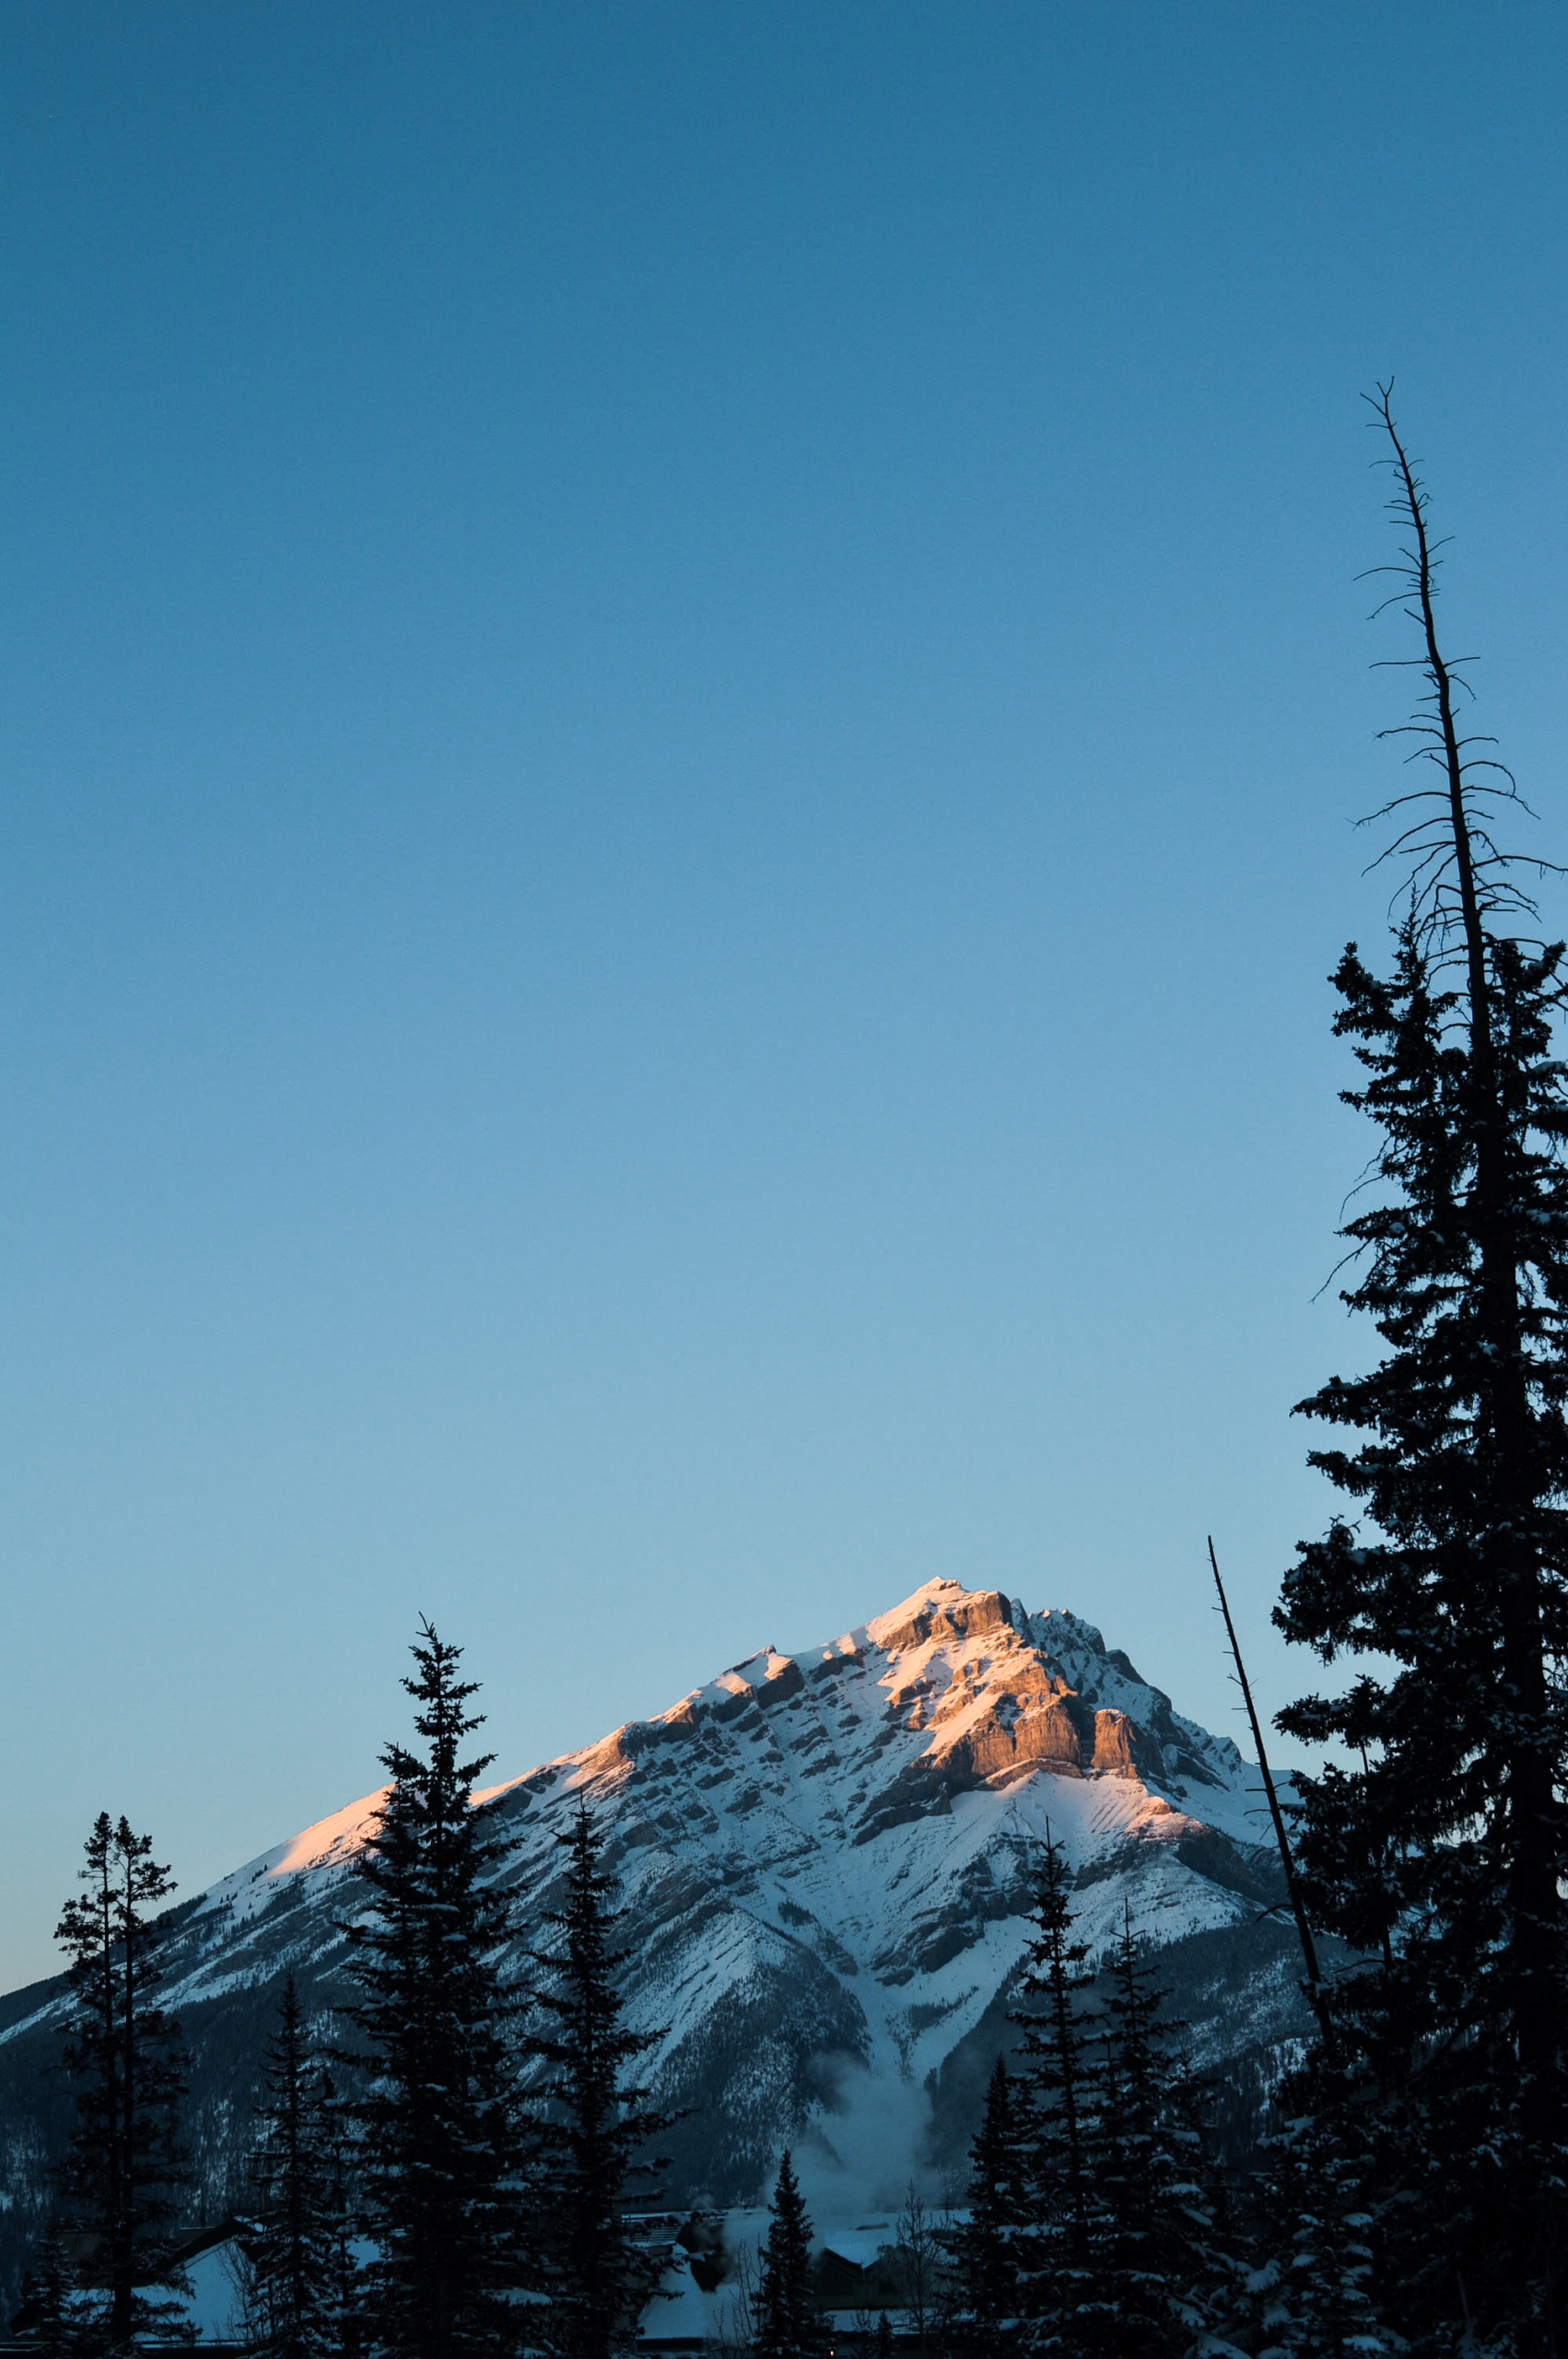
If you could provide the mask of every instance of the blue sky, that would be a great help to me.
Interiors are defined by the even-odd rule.
[[[942,1572],[1084,1613],[1210,1725],[1235,1728],[1201,1550],[1214,1530],[1270,1706],[1304,1679],[1266,1629],[1278,1572],[1329,1510],[1289,1404],[1365,1348],[1321,1286],[1366,1142],[1342,1108],[1326,975],[1347,935],[1376,941],[1386,898],[1351,827],[1396,774],[1374,731],[1400,713],[1359,572],[1387,552],[1360,392],[1390,370],[1454,548],[1446,620],[1561,858],[1566,27],[1546,7],[758,6],[14,6],[0,18],[0,1544],[8,1642],[0,1653],[0,1981],[48,1970],[53,1918],[93,1812],[126,1809],[190,1890],[372,1784],[416,1614],[466,1643],[509,1773],[667,1702],[755,1646],[825,1638]]]

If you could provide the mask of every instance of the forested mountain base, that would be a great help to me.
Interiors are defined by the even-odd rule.
[[[521,1988],[566,1890],[562,1835],[587,1796],[623,1897],[629,1954],[619,1973],[631,2027],[665,2034],[648,2061],[660,2108],[680,2117],[658,2144],[670,2157],[669,2201],[725,2206],[763,2201],[782,2144],[806,2155],[884,2102],[898,2107],[900,2146],[882,2195],[895,2205],[907,2168],[929,2162],[933,2190],[962,2167],[991,2063],[1018,2036],[1007,2019],[1025,1942],[1031,1842],[1049,1820],[1072,1858],[1077,1905],[1098,1948],[1112,1941],[1125,1904],[1160,1954],[1205,2070],[1235,2061],[1249,2083],[1269,2050],[1307,2028],[1287,1932],[1265,1913],[1280,1895],[1254,1777],[1234,1745],[1188,1721],[1085,1621],[935,1581],[869,1626],[794,1658],[766,1651],[673,1708],[501,1789],[493,1813],[512,1930],[502,1956],[503,1981]],[[374,1797],[164,1914],[165,1997],[186,2038],[193,2216],[216,2219],[243,2203],[249,2128],[287,1976],[313,2018],[353,2003],[345,1927],[367,1903],[355,1866],[376,1808]],[[16,2261],[43,2152],[59,2152],[71,2110],[57,2071],[61,2028],[42,1989],[0,2001],[0,2114],[15,2141],[0,2238]],[[844,2207],[864,2206],[865,2189],[846,2183]]]

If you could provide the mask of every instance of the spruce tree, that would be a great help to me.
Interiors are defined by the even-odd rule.
[[[1378,2300],[1382,2239],[1366,2198],[1382,2181],[1377,2152],[1386,2142],[1384,2128],[1365,2101],[1344,2103],[1350,2083],[1318,2048],[1276,2093],[1273,2122],[1255,2187],[1257,2264],[1237,2288],[1238,2330],[1233,2338],[1245,2347],[1279,2354],[1279,2359],[1320,2359],[1320,2354],[1344,2353],[1369,2359],[1403,2351],[1404,2343],[1383,2321]]]
[[[1173,2041],[1180,2026],[1162,2017],[1163,2000],[1133,1934],[1129,1908],[1111,1959],[1104,2066],[1093,2140],[1096,2205],[1091,2260],[1102,2343],[1132,2359],[1174,2359],[1226,2320],[1228,2299],[1242,2275],[1220,2251],[1217,2187],[1203,2149],[1197,2103]]]
[[[341,2095],[329,2070],[322,2065],[316,2095],[322,2139],[323,2247],[324,2285],[323,2309],[327,2350],[334,2359],[360,2359],[367,2346],[364,2273],[356,2249],[355,2145],[352,2107]]]
[[[1303,1788],[1302,1852],[1312,1914],[1367,1961],[1334,1995],[1337,2065],[1325,2060],[1309,2094],[1324,2132],[1334,2117],[1392,2326],[1435,2349],[1472,2332],[1489,2348],[1547,2348],[1568,2291],[1560,2251],[1564,2213],[1565,1742],[1568,1738],[1568,1096],[1555,1050],[1564,951],[1521,938],[1530,908],[1491,830],[1513,783],[1458,731],[1456,671],[1438,647],[1426,496],[1394,425],[1387,388],[1375,405],[1395,472],[1395,509],[1406,532],[1394,599],[1416,626],[1426,694],[1410,728],[1433,780],[1391,804],[1413,864],[1410,900],[1384,980],[1350,947],[1338,969],[1339,1032],[1351,1040],[1367,1078],[1346,1097],[1380,1127],[1375,1196],[1344,1231],[1361,1268],[1344,1300],[1373,1320],[1385,1351],[1366,1375],[1333,1379],[1300,1407],[1351,1437],[1310,1454],[1371,1527],[1340,1522],[1300,1550],[1275,1619],[1326,1662],[1361,1661],[1360,1676],[1336,1695],[1306,1696],[1280,1716],[1281,1728],[1345,1754]]]
[[[1025,2215],[1024,2148],[1019,2094],[1000,2057],[989,2083],[983,2120],[971,2146],[965,2222],[950,2237],[965,2341],[977,2353],[1006,2350],[1015,2341],[1020,2304],[1019,2244]]]
[[[258,2329],[257,2348],[271,2359],[321,2359],[333,2348],[331,2169],[321,2069],[312,2053],[293,1974],[287,1978],[275,2036],[269,2053],[265,2093],[250,2168],[259,2199],[256,2228],[249,2254]]]
[[[32,2254],[13,2331],[26,2335],[29,2351],[39,2359],[72,2359],[83,2349],[81,2305],[76,2279],[59,2227],[52,2221]]]
[[[477,1688],[459,1676],[461,1649],[444,1643],[427,1621],[412,1649],[418,1675],[406,1680],[423,1754],[392,1743],[381,1756],[392,1781],[357,1869],[373,1903],[367,1919],[345,1928],[359,2001],[350,2013],[363,2043],[368,2086],[355,2103],[364,2225],[376,2251],[366,2276],[372,2348],[389,2359],[465,2359],[504,2349],[509,2332],[507,2293],[517,2278],[515,2134],[503,2032],[509,2010],[496,1957],[509,1931],[507,1905],[492,1881],[502,1852],[490,1821],[474,1803],[474,1784],[492,1756],[463,1757],[463,1747],[483,1719],[464,1708]]]
[[[1074,1939],[1067,1861],[1048,1825],[1035,1867],[1030,1913],[1035,1930],[1025,1959],[1017,2013],[1024,2060],[1020,2084],[1025,2199],[1016,2246],[1020,2300],[1043,2347],[1081,2346],[1097,2312],[1097,2296],[1091,2261],[1098,2200],[1090,2143],[1096,2117],[1097,2083],[1081,2007],[1093,1981],[1084,1971],[1087,1945]]]
[[[811,2359],[821,2348],[817,2315],[810,2301],[812,2228],[788,2148],[782,2154],[770,2208],[768,2232],[762,2252],[755,2350],[758,2359]]]
[[[521,2046],[533,2068],[529,2087],[543,2191],[539,2211],[551,2347],[566,2359],[603,2359],[635,2339],[638,2313],[657,2273],[634,2240],[626,2220],[626,2195],[654,2178],[660,2166],[641,2153],[668,2123],[629,2071],[661,2036],[626,2026],[617,1977],[628,1953],[614,1945],[618,1916],[614,1905],[614,1879],[603,1864],[603,1837],[581,1797],[571,1830],[557,1837],[568,1854],[564,1904],[544,1919],[556,1940],[533,1960],[542,1976],[532,1994],[537,2013]]]
[[[144,2329],[176,2333],[173,2295],[184,2290],[184,2278],[170,2256],[176,2200],[189,2183],[178,2125],[186,2076],[179,2028],[158,2004],[158,1931],[152,1913],[174,1888],[170,1872],[151,1858],[151,1840],[102,1813],[87,1840],[80,1879],[86,1889],[64,1903],[55,1937],[67,1953],[71,2011],[63,2062],[76,2090],[77,2122],[64,2178],[68,2220],[87,2256],[79,2275],[96,2296],[103,2349],[120,2349]]]

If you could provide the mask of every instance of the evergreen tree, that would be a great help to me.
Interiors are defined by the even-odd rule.
[[[1098,2203],[1090,2143],[1097,2117],[1097,2083],[1085,2034],[1081,2004],[1093,1981],[1084,1971],[1087,1946],[1073,1937],[1068,1866],[1047,1826],[1036,1870],[1030,1914],[1036,1929],[1026,1956],[1017,2013],[1024,2059],[1018,2134],[1024,2152],[1026,2199],[1016,2241],[1020,2300],[1042,2346],[1080,2349],[1098,2309],[1091,2262]]]
[[[259,2198],[258,2220],[249,2256],[259,2330],[257,2348],[270,2359],[322,2359],[331,2348],[331,2187],[327,2129],[322,2111],[322,2074],[312,2056],[293,1975],[287,1978],[276,2035],[270,2051],[261,2125],[250,2165]]]
[[[782,2154],[770,2209],[767,2236],[763,2248],[755,2349],[758,2359],[809,2359],[821,2349],[817,2315],[811,2303],[811,2226],[788,2148]]]
[[[581,1797],[571,1831],[557,1837],[568,1852],[564,1906],[545,1918],[557,1938],[534,1958],[544,1978],[532,1994],[539,2015],[521,2045],[536,2069],[530,2086],[544,2192],[541,2211],[551,2346],[566,2359],[603,2359],[636,2338],[637,2319],[657,2272],[631,2237],[625,2212],[627,2193],[656,2177],[659,2165],[642,2159],[641,2151],[669,2122],[650,2103],[650,2091],[626,2077],[638,2059],[657,2044],[660,2034],[634,2032],[625,2024],[617,1978],[627,1953],[612,1945],[618,1919],[614,1905],[614,1879],[603,1865],[602,1836]]]
[[[392,1781],[358,1868],[374,1905],[366,1921],[347,1928],[351,1969],[362,1996],[350,2014],[365,2045],[369,2086],[355,2105],[365,2230],[376,2248],[366,2285],[374,2349],[388,2359],[465,2359],[506,2347],[509,2290],[517,2276],[515,2147],[503,2029],[508,2009],[495,1954],[509,1931],[507,1906],[491,1881],[500,1851],[490,1820],[474,1802],[474,1785],[492,1756],[462,1758],[463,1745],[483,1719],[464,1708],[477,1688],[458,1677],[461,1654],[425,1622],[412,1649],[418,1675],[403,1683],[415,1703],[423,1755],[393,1743],[381,1756]]]
[[[352,2110],[341,2096],[325,2065],[320,2071],[317,2100],[322,2140],[324,2224],[323,2249],[325,2346],[334,2359],[359,2359],[366,2347],[363,2273],[355,2248],[356,2215],[353,2196],[355,2165]]]
[[[1203,2150],[1194,2095],[1170,2044],[1178,2026],[1161,2018],[1163,1993],[1154,1987],[1126,1911],[1114,1953],[1098,2118],[1093,2129],[1096,2207],[1091,2259],[1102,2344],[1130,2359],[1175,2359],[1219,2324],[1231,2286],[1241,2277],[1219,2252],[1216,2187]]]
[[[965,2341],[978,2353],[1008,2349],[1015,2339],[1019,2309],[1019,2238],[1024,2217],[1024,2156],[1018,2094],[1000,2057],[989,2083],[983,2119],[971,2146],[965,2221],[950,2237]]]
[[[172,1878],[151,1858],[151,1839],[100,1813],[84,1847],[83,1892],[66,1900],[54,1936],[67,1953],[72,2009],[63,2061],[76,2090],[77,2124],[64,2177],[68,2213],[83,2259],[81,2280],[97,2293],[103,2348],[119,2350],[138,2331],[154,2327],[168,2338],[178,2333],[171,2298],[185,2283],[170,2255],[176,2198],[188,2182],[179,2135],[179,2109],[184,2092],[183,2052],[177,2027],[158,2004],[158,1932],[150,1912],[173,1891]]]
[[[1324,1661],[1367,1659],[1347,1691],[1303,1698],[1280,1717],[1289,1733],[1343,1747],[1349,1759],[1305,1785],[1302,1852],[1312,1914],[1368,1960],[1334,1997],[1335,2055],[1308,2091],[1323,2137],[1333,2131],[1393,2326],[1441,2349],[1469,2334],[1496,2350],[1549,2348],[1568,2289],[1560,2251],[1564,2188],[1565,1742],[1568,1738],[1568,1096],[1554,1048],[1564,952],[1517,938],[1525,899],[1488,830],[1511,782],[1458,734],[1454,671],[1438,648],[1425,496],[1396,430],[1385,389],[1376,406],[1393,454],[1397,511],[1409,534],[1395,599],[1418,627],[1427,696],[1410,727],[1436,780],[1395,804],[1416,868],[1389,979],[1375,977],[1352,945],[1339,968],[1339,1032],[1352,1040],[1367,1080],[1346,1097],[1381,1127],[1377,1197],[1344,1232],[1363,1266],[1344,1299],[1372,1318],[1386,1349],[1367,1375],[1330,1381],[1301,1409],[1361,1438],[1311,1455],[1373,1525],[1364,1534],[1341,1522],[1300,1551],[1275,1619]]]
[[[1402,2340],[1384,2325],[1377,2301],[1381,2237],[1365,2197],[1383,2177],[1377,2153],[1385,2142],[1382,2126],[1346,2075],[1317,2048],[1286,2082],[1275,2099],[1275,2119],[1256,2188],[1258,2266],[1244,2274],[1237,2289],[1238,2342],[1287,2359],[1322,2359],[1322,2354],[1343,2353],[1369,2359],[1402,2351]]]
[[[33,2254],[13,2331],[26,2335],[28,2349],[41,2359],[73,2359],[84,2347],[79,2299],[74,2272],[59,2227],[52,2221]]]
[[[1203,2146],[1197,2100],[1175,2042],[1181,2026],[1164,2020],[1127,1913],[1109,1966],[1109,1995],[1103,2011],[1087,2008],[1094,1979],[1083,1971],[1087,1947],[1074,1938],[1066,1860],[1048,1832],[1039,1856],[1032,1911],[1036,1930],[1023,1978],[1025,2110],[1018,2131],[1025,2195],[1013,2248],[1023,2255],[1018,2294],[1032,2353],[1116,2353],[1118,2359],[1169,2359],[1239,2318],[1245,2273],[1228,2250],[1221,2189]]]

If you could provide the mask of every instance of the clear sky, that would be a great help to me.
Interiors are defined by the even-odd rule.
[[[758,1645],[825,1639],[942,1573],[1081,1611],[1209,1724],[1239,1732],[1205,1584],[1203,1533],[1215,1531],[1270,1706],[1305,1679],[1267,1632],[1277,1574],[1330,1508],[1289,1404],[1363,1349],[1329,1293],[1337,1214],[1370,1144],[1342,1108],[1326,975],[1347,935],[1376,940],[1386,898],[1350,826],[1397,775],[1374,730],[1400,712],[1357,572],[1387,553],[1360,391],[1389,370],[1455,546],[1447,624],[1559,857],[1568,845],[1562,739],[1568,18],[1549,6],[789,5],[201,5],[14,0],[0,15],[0,1984],[49,1969],[53,1919],[99,1806],[149,1829],[186,1892],[372,1785],[416,1614],[466,1644],[506,1773],[652,1710]]]

